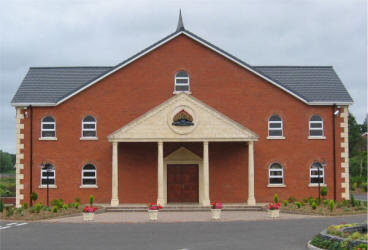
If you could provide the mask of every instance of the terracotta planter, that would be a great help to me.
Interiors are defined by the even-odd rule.
[[[212,219],[217,220],[219,220],[221,217],[221,209],[211,209],[211,213]]]
[[[280,217],[280,211],[279,209],[276,209],[272,210],[268,210],[268,213],[271,218],[276,218]]]
[[[150,220],[153,221],[157,221],[158,219],[158,210],[148,210]]]
[[[83,213],[83,217],[84,221],[93,221],[94,219],[94,213],[92,212],[88,213]]]

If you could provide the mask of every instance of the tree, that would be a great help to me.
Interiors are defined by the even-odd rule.
[[[6,171],[14,170],[15,160],[15,155],[7,153],[8,152],[2,152],[4,151],[0,150],[0,172],[8,172]]]

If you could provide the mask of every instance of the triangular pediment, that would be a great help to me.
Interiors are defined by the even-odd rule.
[[[258,135],[218,111],[207,105],[190,95],[185,93],[181,93],[169,99],[163,103],[152,109],[108,136],[109,141],[125,142],[142,141],[232,141],[254,141],[258,139]],[[178,113],[183,112],[188,113],[192,120],[191,125],[175,125],[174,120]]]
[[[184,147],[180,147],[180,148],[165,157],[165,161],[179,161],[188,160],[193,160],[202,161],[202,158],[191,151]]]

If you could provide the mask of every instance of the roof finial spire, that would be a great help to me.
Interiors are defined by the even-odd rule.
[[[179,14],[179,18],[178,22],[177,29],[176,31],[180,31],[185,29],[184,26],[182,18],[181,10],[180,8]]]

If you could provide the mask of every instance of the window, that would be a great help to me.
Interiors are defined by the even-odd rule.
[[[320,182],[319,180],[320,183],[324,183],[324,169],[322,165],[318,162],[314,162],[311,167],[310,170],[310,183],[313,184],[318,184],[318,180],[319,178]]]
[[[96,179],[96,168],[95,166],[91,164],[86,164],[82,169],[82,185],[95,185],[97,184]]]
[[[277,115],[273,115],[269,118],[268,125],[268,136],[270,137],[283,136],[283,123],[281,117]]]
[[[269,184],[283,184],[283,169],[280,163],[274,163],[270,166],[269,171]]]
[[[41,185],[47,185],[47,181],[49,185],[55,185],[55,169],[53,165],[48,163],[41,169]]]
[[[314,115],[310,118],[309,123],[309,136],[323,136],[323,121],[321,117],[317,115]]]
[[[51,117],[51,116],[47,116],[43,118],[41,122],[41,137],[44,138],[52,138],[56,137],[56,124],[54,118]]]
[[[180,70],[182,71],[177,72],[175,76],[175,92],[189,91],[190,90],[189,85],[189,76],[186,71]]]
[[[89,115],[85,117],[82,122],[82,137],[96,137],[97,135],[96,128],[97,122],[96,124],[96,119],[92,116]]]

